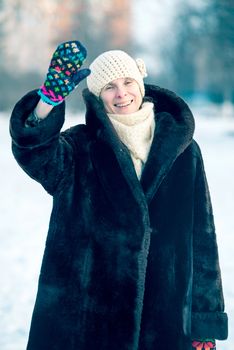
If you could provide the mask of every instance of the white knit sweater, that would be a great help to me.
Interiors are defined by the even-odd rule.
[[[152,142],[155,128],[154,107],[153,103],[149,102],[144,102],[141,109],[136,112],[129,114],[112,114],[108,113],[108,117],[109,117],[120,139],[126,146],[130,150],[131,157],[139,180],[140,179],[144,165],[147,160],[149,152]]]

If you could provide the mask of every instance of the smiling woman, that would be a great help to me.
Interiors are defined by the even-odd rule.
[[[39,182],[53,198],[53,206],[28,343],[27,350],[98,350],[135,350],[208,349],[215,349],[215,339],[225,339],[227,335],[227,316],[224,310],[221,276],[212,207],[200,148],[193,139],[194,127],[194,118],[187,104],[176,94],[158,86],[144,84],[143,79],[146,75],[144,63],[119,50],[108,51],[97,57],[88,68],[81,69],[87,51],[79,41],[61,44],[53,55],[45,82],[39,90],[30,92],[17,103],[12,113],[10,128],[14,156],[22,168],[35,180]],[[65,115],[65,99],[86,76],[88,88],[83,93],[86,104],[86,123],[61,132]]]

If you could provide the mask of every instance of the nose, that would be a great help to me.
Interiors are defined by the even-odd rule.
[[[126,90],[124,86],[118,86],[116,92],[117,97],[120,98],[124,98],[122,97],[126,96]]]

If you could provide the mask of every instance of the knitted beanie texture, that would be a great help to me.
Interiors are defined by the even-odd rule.
[[[139,58],[135,60],[125,52],[120,50],[112,50],[103,53],[96,58],[90,65],[91,74],[87,78],[87,83],[88,89],[98,97],[100,96],[101,91],[105,85],[116,79],[121,78],[131,78],[137,81],[143,98],[145,92],[143,78],[147,76],[145,65],[143,60]]]

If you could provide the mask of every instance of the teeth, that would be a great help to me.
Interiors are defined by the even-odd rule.
[[[130,105],[131,104],[131,100],[130,102],[123,104],[115,104],[116,107],[126,107]]]

